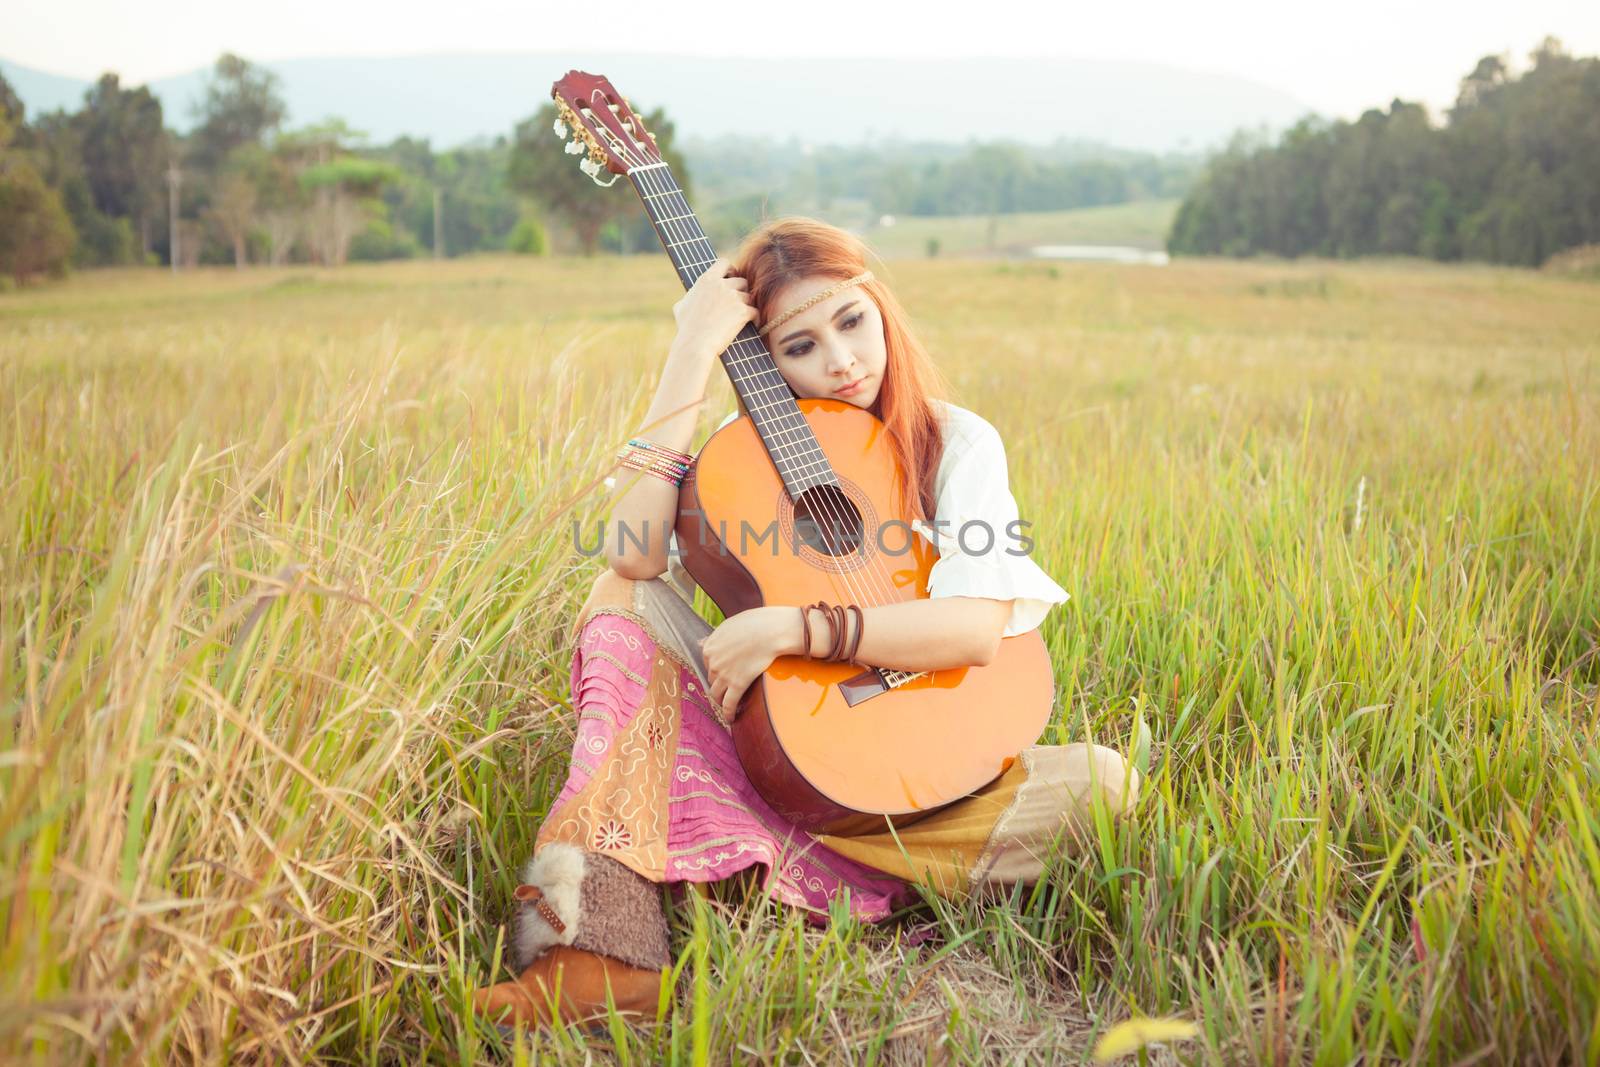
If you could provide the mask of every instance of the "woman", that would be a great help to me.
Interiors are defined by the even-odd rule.
[[[613,506],[613,523],[635,533],[608,546],[608,564],[578,614],[571,690],[580,718],[569,778],[543,824],[517,896],[509,964],[518,978],[475,993],[476,1008],[495,1019],[534,1024],[604,1012],[608,985],[617,1009],[653,1014],[671,961],[658,884],[716,881],[758,864],[773,895],[818,917],[840,893],[863,920],[876,921],[915,897],[912,880],[956,900],[982,885],[1035,882],[1055,844],[1087,825],[1094,802],[1120,816],[1135,799],[1139,775],[1112,750],[1094,745],[1029,746],[996,782],[907,828],[858,836],[809,835],[783,820],[754,791],[735,756],[728,727],[748,686],[779,656],[844,647],[853,662],[916,671],[988,663],[1002,638],[1029,631],[1069,595],[1003,534],[1018,517],[1000,437],[985,419],[941,399],[942,381],[889,290],[866,269],[864,245],[838,228],[810,219],[782,219],[751,233],[732,260],[716,259],[674,308],[678,330],[642,433],[622,453],[627,464],[656,476],[637,476]],[[915,498],[908,511],[937,520],[919,530],[939,551],[925,600],[873,606],[843,620],[784,604],[738,612],[713,630],[690,608],[690,586],[670,547],[681,473],[711,369],[746,323],[758,323],[779,370],[797,397],[835,397],[881,418]],[[974,552],[955,530],[972,519],[989,524],[988,551]]]

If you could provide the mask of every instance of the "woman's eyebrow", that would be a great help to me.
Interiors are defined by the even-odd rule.
[[[809,327],[796,331],[786,336],[776,343],[780,345],[785,344],[791,340],[813,332]],[[836,310],[830,318],[835,319],[841,314],[853,307],[860,301],[852,300],[847,303]]]

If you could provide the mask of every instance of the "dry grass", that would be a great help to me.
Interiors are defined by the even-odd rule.
[[[969,405],[1001,427],[1041,561],[1075,596],[1045,624],[1061,700],[1048,740],[1093,739],[1136,748],[1150,782],[1137,816],[1016,899],[924,910],[937,936],[908,949],[904,929],[838,922],[825,934],[751,901],[673,917],[684,974],[664,1024],[593,1038],[555,1032],[507,1053],[499,1036],[463,1024],[464,991],[489,977],[514,872],[562,778],[571,731],[563,631],[596,565],[572,551],[569,522],[594,519],[607,457],[642,414],[671,330],[671,275],[650,257],[632,261],[475,261],[290,272],[104,273],[0,298],[0,908],[0,1059],[27,1062],[464,1062],[479,1058],[743,1059],[786,1062],[1081,1058],[1104,1028],[1133,1013],[1194,1017],[1203,1033],[1182,1055],[1234,1062],[1578,1061],[1600,1046],[1600,751],[1600,476],[1600,307],[1593,285],[1522,271],[1414,265],[1180,263],[1168,268],[902,262],[891,279]],[[705,426],[731,403],[722,383]]]

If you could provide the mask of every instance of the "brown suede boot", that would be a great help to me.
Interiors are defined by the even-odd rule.
[[[671,960],[659,887],[610,857],[562,844],[544,846],[525,869],[512,924],[509,965],[519,978],[473,992],[474,1011],[503,1025],[518,1022],[531,1027],[590,1018],[606,1013],[608,988],[616,1011],[633,1015],[636,1021],[655,1017],[663,983],[669,980]]]

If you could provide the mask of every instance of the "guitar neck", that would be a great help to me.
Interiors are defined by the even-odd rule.
[[[789,386],[778,371],[769,349],[753,324],[747,324],[721,356],[722,364],[758,431],[792,500],[814,485],[835,483],[837,477],[800,411]],[[663,162],[633,168],[628,173],[655,231],[685,290],[691,287],[717,256],[712,245],[686,200],[667,163]]]

